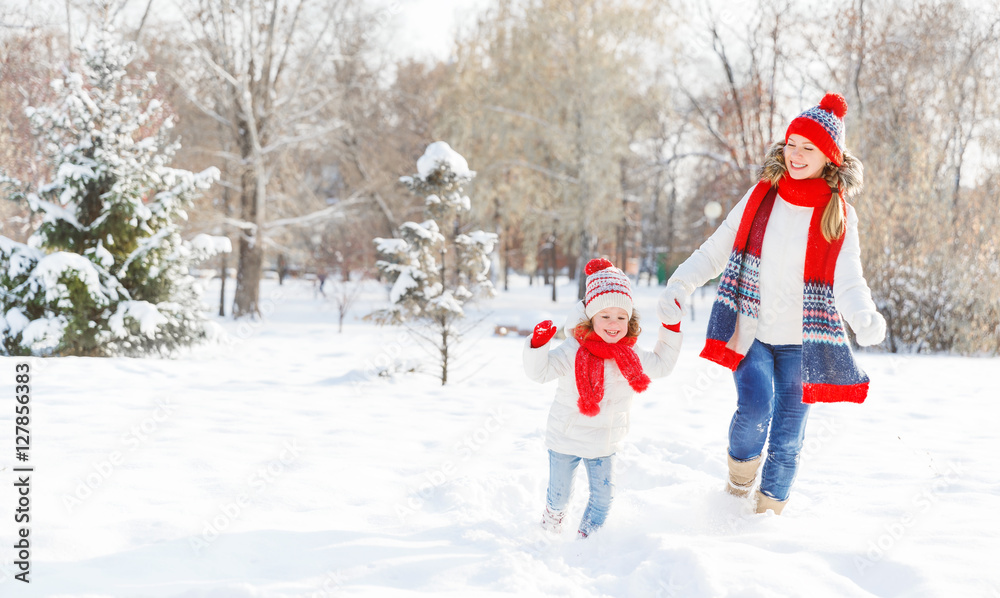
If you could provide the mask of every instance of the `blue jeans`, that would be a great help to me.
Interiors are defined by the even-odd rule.
[[[569,503],[572,487],[574,471],[581,460],[584,462],[589,480],[590,498],[578,530],[588,535],[603,525],[607,517],[613,499],[614,485],[612,480],[613,456],[590,459],[564,454],[549,450],[550,460],[550,477],[547,495],[547,506],[554,511],[564,511]]]
[[[738,404],[729,429],[729,455],[742,462],[760,456],[767,440],[768,450],[761,477],[760,492],[777,500],[787,500],[796,472],[804,437],[809,405],[802,403],[801,345],[771,345],[755,340],[734,373],[738,396]]]

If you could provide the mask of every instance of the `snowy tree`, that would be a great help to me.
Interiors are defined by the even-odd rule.
[[[392,283],[389,307],[371,314],[378,323],[407,325],[416,338],[435,349],[440,362],[442,386],[447,383],[449,359],[453,348],[465,332],[458,325],[465,317],[464,305],[475,298],[495,296],[495,290],[489,278],[490,257],[498,235],[482,231],[461,233],[462,215],[470,211],[470,200],[462,188],[476,175],[468,167],[467,161],[446,143],[439,141],[429,145],[417,164],[418,173],[400,179],[413,193],[425,197],[425,222],[405,222],[398,229],[398,238],[374,240],[381,259],[376,264],[380,272]]]
[[[27,109],[34,135],[39,139],[41,168],[51,179],[34,186],[0,175],[11,199],[24,201],[41,222],[25,245],[0,236],[0,354],[138,355],[169,352],[207,337],[208,323],[203,314],[199,287],[189,272],[190,263],[230,249],[228,239],[199,235],[189,242],[181,239],[179,225],[194,197],[219,177],[214,166],[197,174],[167,166],[180,145],[166,139],[173,122],[160,100],[151,97],[155,73],[134,77],[126,70],[135,53],[135,46],[118,40],[108,19],[91,48],[85,48],[79,70],[51,83],[57,99],[50,105]]]
[[[348,154],[338,136],[350,137],[347,114],[342,111],[352,95],[371,99],[372,89],[361,79],[372,62],[366,53],[371,46],[365,32],[378,25],[368,8],[359,0],[179,0],[178,5],[190,18],[185,21],[186,35],[197,42],[184,46],[190,53],[175,74],[189,102],[221,126],[217,143],[227,163],[224,168],[237,196],[232,219],[227,214],[227,222],[239,229],[236,284],[232,313],[235,318],[260,318],[260,283],[264,270],[266,246],[281,246],[276,238],[287,228],[335,220],[366,200],[367,193],[352,188],[350,197],[337,201],[320,194],[309,169],[330,166],[321,157],[326,152]]]

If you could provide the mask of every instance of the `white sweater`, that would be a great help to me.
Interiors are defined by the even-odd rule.
[[[761,299],[756,339],[773,345],[802,344],[802,325],[805,257],[809,225],[813,208],[791,205],[778,194],[766,228],[761,250],[760,283]],[[668,282],[682,284],[688,294],[722,273],[729,259],[744,210],[753,189],[752,187],[730,213],[717,231],[676,270]],[[846,235],[836,263],[833,288],[837,309],[853,328],[856,316],[860,311],[876,309],[862,271],[856,212],[848,203]]]
[[[530,379],[543,383],[558,379],[555,397],[548,416],[546,446],[556,452],[590,459],[609,456],[620,450],[622,442],[630,427],[630,410],[635,393],[612,359],[605,360],[605,389],[599,413],[591,418],[579,412],[575,370],[575,360],[579,344],[575,339],[569,338],[550,351],[552,341],[538,348],[531,348],[530,336],[526,341],[523,352],[524,369]],[[682,334],[669,331],[658,323],[658,341],[652,352],[633,347],[641,362],[644,373],[651,379],[668,375],[674,368],[682,341]]]

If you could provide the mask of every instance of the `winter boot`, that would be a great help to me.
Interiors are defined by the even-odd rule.
[[[756,513],[760,514],[764,513],[768,510],[772,510],[776,515],[780,515],[788,500],[780,501],[770,497],[757,490],[756,495]]]
[[[727,454],[728,459],[729,479],[727,486],[727,491],[737,497],[747,497],[753,486],[760,463],[760,455],[746,461],[739,461]]]
[[[560,534],[562,531],[562,522],[565,512],[563,511],[553,511],[547,505],[542,518],[541,525],[543,529],[554,534]]]

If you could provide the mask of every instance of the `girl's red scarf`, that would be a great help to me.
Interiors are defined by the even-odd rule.
[[[633,347],[637,339],[633,337],[626,337],[615,343],[607,343],[594,331],[587,331],[583,329],[577,329],[574,335],[580,346],[577,352],[575,362],[575,373],[579,397],[578,408],[582,414],[591,417],[596,416],[600,411],[599,405],[604,395],[604,372],[606,359],[613,359],[633,390],[640,392],[646,391],[651,379],[643,372],[641,362]]]

